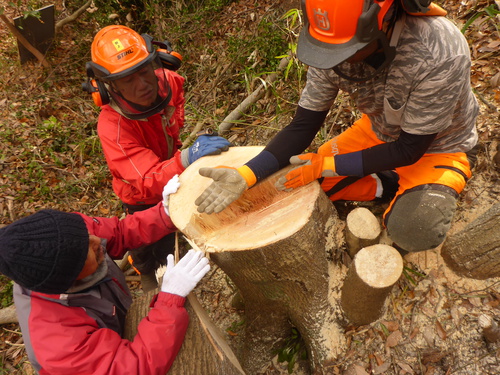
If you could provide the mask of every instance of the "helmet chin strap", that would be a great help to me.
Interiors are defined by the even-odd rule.
[[[349,76],[341,71],[339,67],[342,63],[332,68],[336,74],[345,79],[350,81],[357,82],[364,82],[369,80],[373,78],[377,75],[392,62],[395,56],[396,48],[390,45],[385,33],[381,32],[379,38],[377,39],[382,48],[384,55],[384,61],[377,67],[373,73],[363,77],[355,77]],[[369,57],[374,55],[372,53]],[[378,53],[378,49],[375,53]]]
[[[138,120],[147,118],[162,111],[166,106],[170,100],[171,96],[171,92],[168,97],[164,99],[158,94],[154,102],[149,106],[142,106],[135,103],[131,102],[126,99],[120,94],[118,94],[130,107],[140,112],[136,114],[129,113],[125,113],[119,105],[112,99],[110,104],[114,109],[122,115],[132,120]]]

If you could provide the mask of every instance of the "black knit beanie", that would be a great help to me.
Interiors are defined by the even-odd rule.
[[[58,294],[63,293],[72,285],[83,268],[87,257],[89,245],[89,233],[82,217],[78,214],[46,209],[19,220],[5,227],[0,229],[0,271],[21,286],[34,291],[50,294]]]

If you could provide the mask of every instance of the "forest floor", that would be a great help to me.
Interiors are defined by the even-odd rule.
[[[121,215],[120,204],[112,192],[109,175],[99,148],[95,128],[97,110],[79,90],[89,54],[78,53],[81,43],[89,46],[96,24],[89,13],[66,27],[50,57],[52,67],[48,72],[35,63],[19,64],[14,40],[5,27],[0,27],[0,204],[0,227],[41,208],[53,208],[99,216]],[[347,347],[345,353],[332,368],[332,374],[358,375],[373,374],[478,375],[500,374],[500,343],[489,344],[483,338],[478,322],[479,315],[488,314],[500,322],[500,278],[477,280],[460,277],[446,267],[437,249],[404,257],[406,273],[393,288],[383,317],[370,325],[346,328]],[[479,15],[464,33],[469,41],[473,60],[471,79],[473,88],[480,104],[480,113],[477,123],[481,146],[474,174],[462,195],[450,234],[457,232],[498,202],[500,167],[494,160],[500,143],[500,100],[499,17],[483,11],[498,4],[491,0],[462,1],[448,0],[439,2],[449,11],[449,17],[461,27],[474,15]],[[211,35],[196,29],[178,36],[189,40],[191,61],[185,64],[188,107],[186,112],[188,123],[183,136],[187,136],[198,120],[196,111],[202,106],[208,114],[203,126],[213,128],[253,90],[260,80],[244,83],[228,58],[228,39],[241,32],[241,24],[246,24],[248,33],[256,32],[254,26],[272,10],[280,14],[300,4],[297,0],[253,2],[242,0],[230,3],[214,17],[218,26]],[[231,129],[227,137],[236,145],[264,145],[277,131],[288,123],[303,82],[281,79],[276,83],[272,95],[267,95],[256,104],[262,113]],[[244,329],[244,308],[232,283],[215,265],[195,292],[214,321],[226,334],[228,342],[236,351],[242,342]],[[0,374],[32,374],[23,345],[18,325],[13,323],[0,326]],[[359,116],[347,98],[340,96],[334,125],[331,115],[326,126],[327,134],[338,132]],[[286,363],[278,363],[276,357],[264,373],[271,375],[289,374]],[[0,276],[1,306],[8,306],[11,284]],[[336,204],[342,220],[354,208],[363,203]],[[78,131],[86,133],[85,141],[78,143],[62,142],[56,137],[71,138]],[[63,1],[55,1],[59,18],[68,15]],[[5,15],[11,19],[19,14],[5,1]],[[380,218],[384,207],[364,204]],[[307,367],[297,365],[292,373],[307,374]],[[318,137],[310,147],[313,151],[323,141]],[[247,61],[259,64],[258,54]],[[131,287],[137,291],[138,284],[131,282]]]

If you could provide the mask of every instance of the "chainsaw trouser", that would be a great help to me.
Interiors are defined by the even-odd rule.
[[[443,242],[452,222],[458,197],[472,173],[466,153],[459,152],[455,153],[425,153],[415,164],[397,168],[393,171],[385,171],[361,177],[347,176],[325,177],[321,182],[321,187],[332,201],[342,200],[353,201],[368,201],[388,196],[388,191],[394,194],[389,206],[385,212],[383,223],[387,230],[389,236],[397,246],[407,251],[421,251],[435,248]],[[372,130],[369,118],[365,115],[357,121],[348,129],[319,148],[318,153],[324,156],[330,156],[358,151],[384,143],[380,141]],[[392,174],[395,178],[386,178]]]

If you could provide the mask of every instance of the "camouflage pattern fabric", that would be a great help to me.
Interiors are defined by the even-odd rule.
[[[365,82],[354,82],[341,78],[331,69],[325,70],[309,67],[307,75],[307,82],[299,101],[301,107],[315,111],[324,111],[331,108],[340,89],[348,93],[356,103],[358,109],[369,116],[375,133],[381,141],[390,142],[397,139],[401,129],[412,134],[421,135],[439,133],[427,153],[441,153],[468,152],[477,142],[478,137],[475,122],[478,112],[478,105],[470,87],[470,69],[471,63],[468,43],[457,27],[449,20],[443,17],[422,17],[406,16],[397,22],[404,22],[396,46],[396,56],[392,63],[375,77]],[[364,77],[374,69],[364,62],[355,64],[342,63],[339,67],[342,72],[352,77]]]

